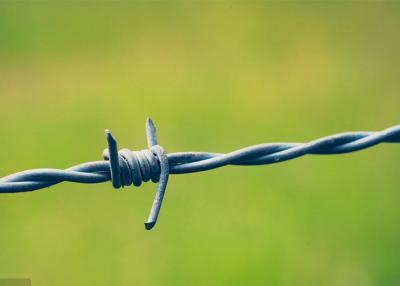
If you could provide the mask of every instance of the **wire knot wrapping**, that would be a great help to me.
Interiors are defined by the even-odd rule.
[[[160,174],[161,170],[160,165],[160,160],[155,151],[154,145],[149,150],[133,151],[126,149],[121,149],[118,153],[118,164],[119,174],[115,174],[110,164],[111,181],[114,188],[119,188],[132,185],[139,187],[143,182],[147,182],[150,180],[155,183],[159,183]],[[104,160],[110,161],[109,151],[107,148],[103,153]],[[164,149],[160,146],[158,146],[163,153],[165,153]]]
[[[122,187],[131,185],[140,186],[143,180],[145,183],[151,179],[154,183],[158,183],[157,190],[149,216],[145,226],[148,230],[154,227],[161,207],[169,176],[169,164],[167,154],[163,147],[157,144],[155,125],[149,117],[146,122],[146,132],[149,150],[133,151],[126,149],[118,150],[117,143],[109,130],[106,130],[106,137],[108,148],[103,153],[103,158],[109,161],[110,165],[110,174],[113,187],[117,189]]]
[[[153,228],[157,220],[170,174],[184,174],[205,171],[229,165],[237,165],[244,166],[273,164],[290,160],[307,155],[321,155],[342,154],[362,150],[381,143],[400,143],[400,124],[380,131],[368,131],[348,132],[327,136],[304,143],[266,143],[247,147],[227,153],[197,152],[184,152],[168,153],[157,143],[156,130],[153,122],[148,118],[146,122],[146,132],[148,144],[148,149],[139,151],[131,151],[127,149],[118,150],[116,141],[107,129],[106,136],[108,147],[103,153],[104,160],[84,163],[63,170],[59,169],[36,169],[23,171],[0,178],[0,193],[11,193],[26,192],[45,188],[65,181],[90,184],[111,181],[114,188],[118,189],[128,185],[140,186],[142,182],[151,181],[158,183],[156,193],[148,219],[145,223],[146,230]]]

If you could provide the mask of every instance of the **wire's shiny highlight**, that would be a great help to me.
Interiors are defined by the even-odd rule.
[[[158,183],[156,194],[149,217],[145,225],[146,229],[151,229],[155,225],[161,206],[170,174],[181,174],[205,171],[229,165],[263,165],[281,162],[297,158],[309,154],[320,155],[339,154],[357,151],[382,143],[400,143],[400,124],[381,131],[371,132],[347,132],[325,137],[306,143],[270,143],[255,145],[224,154],[220,153],[200,152],[187,152],[167,153],[157,142],[155,126],[149,117],[146,122],[146,132],[149,149],[140,151],[131,151],[127,149],[117,150],[117,142],[107,129],[106,136],[108,147],[103,153],[104,160],[80,164],[64,170],[54,169],[34,169],[13,174],[0,179],[0,193],[14,193],[32,191],[48,187],[65,181],[80,183],[99,183],[111,180],[114,188],[118,188],[130,185],[140,186],[142,182],[151,181]]]

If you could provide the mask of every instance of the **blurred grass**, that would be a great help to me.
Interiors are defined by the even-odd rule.
[[[355,130],[378,130],[399,123],[399,81],[400,63],[398,29],[400,22],[399,3],[290,3],[278,4],[257,2],[181,3],[116,3],[64,2],[54,3],[0,3],[0,92],[1,100],[0,127],[2,131],[0,175],[36,167],[65,167],[82,162],[100,159],[104,146],[104,128],[110,128],[123,146],[134,149],[145,147],[144,122],[146,115],[151,115],[157,124],[160,143],[170,152],[192,150],[224,152],[255,143],[282,141],[305,141],[336,132]],[[229,167],[204,173],[172,177],[158,227],[147,233],[142,224],[148,213],[155,186],[149,183],[138,189],[112,190],[110,184],[92,185],[64,184],[39,192],[0,196],[1,229],[0,277],[31,277],[33,285],[310,285],[398,285],[399,192],[398,167],[398,146],[386,145],[354,154],[328,157],[310,157],[271,166],[248,168]]]

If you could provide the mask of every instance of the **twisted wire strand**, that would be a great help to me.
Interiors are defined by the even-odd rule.
[[[229,165],[238,165],[243,166],[272,164],[297,158],[307,154],[316,155],[327,155],[347,153],[361,150],[382,143],[400,143],[400,124],[381,131],[371,132],[349,132],[337,134],[317,139],[307,143],[268,143],[251,146],[228,153],[194,152],[186,152],[168,153],[157,143],[155,126],[149,117],[146,123],[146,131],[149,149],[138,151],[131,151],[127,149],[117,150],[117,143],[107,129],[106,134],[108,149],[103,152],[104,161],[97,161],[80,164],[64,170],[56,169],[34,169],[13,174],[0,179],[0,193],[14,193],[32,191],[52,186],[64,181],[89,184],[105,182],[111,180],[114,188],[119,188],[131,185],[140,186],[142,182],[152,181],[158,184],[156,195],[148,220],[145,225],[148,230],[154,226],[158,216],[168,180],[169,174],[181,174],[205,171]]]
[[[400,143],[400,125],[398,125],[379,132],[348,132],[325,137],[306,143],[271,143],[255,145],[224,154],[222,153],[200,152],[179,152],[166,154],[170,165],[170,174],[181,174],[199,172],[217,168],[227,165],[263,165],[281,162],[299,157],[307,154],[320,155],[325,155],[347,153],[361,150],[382,143]],[[89,184],[105,182],[111,180],[110,173],[110,165],[108,161],[95,161],[77,165],[64,170],[44,168],[24,171],[9,175],[0,179],[0,193],[6,193],[23,192],[32,191],[48,187],[64,181]],[[109,158],[105,156],[106,160]]]

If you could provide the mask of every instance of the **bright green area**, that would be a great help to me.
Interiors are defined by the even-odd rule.
[[[99,160],[105,147],[104,128],[111,128],[121,147],[145,148],[144,122],[147,115],[152,116],[158,128],[159,142],[170,152],[191,150],[225,152],[244,146],[265,142],[302,142],[333,133],[355,130],[379,130],[399,123],[400,89],[400,5],[395,3],[328,3],[278,4],[233,2],[128,4],[123,2],[94,4],[79,1],[72,4],[0,4],[0,87],[1,111],[0,176],[29,168],[42,167],[64,168],[81,162]],[[0,196],[0,277],[31,277],[33,285],[323,285],[399,285],[399,223],[400,213],[399,146],[387,144],[357,153],[339,156],[310,156],[280,164],[258,167],[228,167],[203,173],[172,177],[157,227],[149,233],[143,226],[153,199],[155,184],[148,183],[137,189],[113,190],[110,183],[95,185],[63,184],[39,192]]]

